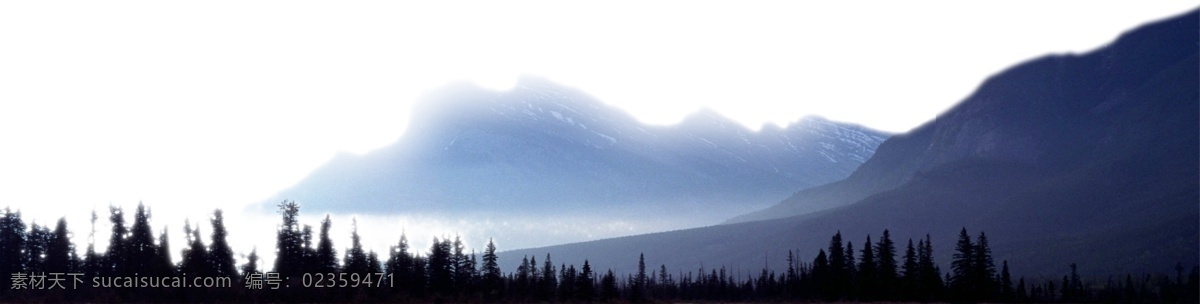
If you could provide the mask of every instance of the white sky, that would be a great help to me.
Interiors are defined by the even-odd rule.
[[[47,223],[66,214],[77,235],[86,229],[87,212],[115,203],[129,208],[143,200],[158,213],[199,218],[216,206],[231,210],[266,197],[296,181],[338,151],[362,153],[395,141],[405,130],[410,105],[421,93],[453,80],[470,80],[495,89],[509,88],[520,74],[539,75],[583,90],[650,123],[669,124],[702,107],[712,108],[755,129],[767,122],[782,125],[811,114],[899,133],[929,120],[966,96],[986,77],[1014,64],[1049,53],[1082,52],[1099,47],[1140,24],[1181,13],[1198,5],[1190,1],[916,1],[654,1],[536,2],[376,1],[0,1],[0,206],[13,206]],[[163,219],[173,230],[183,223]]]

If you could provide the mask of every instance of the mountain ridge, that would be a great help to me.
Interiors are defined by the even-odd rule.
[[[513,214],[572,215],[588,214],[613,219],[657,222],[651,215],[680,211],[678,219],[692,226],[718,223],[732,213],[750,212],[802,189],[843,177],[869,157],[888,134],[859,126],[834,122],[817,117],[808,116],[786,126],[753,131],[713,111],[701,109],[674,126],[644,125],[624,111],[602,103],[578,90],[533,77],[524,77],[510,90],[494,91],[463,83],[449,85],[444,89],[430,93],[414,110],[407,133],[393,144],[360,156],[343,154],[321,166],[300,182],[264,202],[293,199],[318,212],[354,212],[422,214],[500,219]]]
[[[1168,271],[1178,262],[1194,262],[1200,248],[1200,190],[1195,181],[1200,180],[1200,89],[1198,15],[1196,10],[1131,30],[1107,46],[1085,54],[1046,56],[1022,63],[988,78],[977,91],[937,119],[905,134],[894,135],[878,147],[875,154],[846,179],[801,191],[776,206],[738,218],[725,225],[560,246],[510,251],[501,256],[507,266],[527,254],[590,258],[593,267],[628,272],[641,252],[651,265],[665,264],[673,270],[690,271],[702,266],[757,270],[766,264],[779,271],[786,251],[798,249],[801,261],[809,261],[836,231],[859,246],[863,237],[889,229],[896,242],[931,234],[939,264],[946,266],[959,229],[987,232],[996,261],[1009,260],[1014,272],[1028,276],[1062,276],[1070,263],[1078,263],[1081,273],[1100,275]]]

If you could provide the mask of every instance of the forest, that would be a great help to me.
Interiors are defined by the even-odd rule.
[[[275,265],[260,265],[260,253],[251,250],[245,262],[238,266],[228,242],[221,209],[210,216],[211,232],[206,243],[198,228],[187,222],[179,261],[173,261],[167,231],[152,231],[149,214],[142,204],[137,207],[130,225],[122,208],[110,207],[108,219],[113,226],[106,252],[99,253],[90,242],[81,257],[75,250],[64,218],[51,227],[25,223],[19,213],[6,208],[0,218],[0,272],[10,277],[0,283],[0,302],[218,302],[338,302],[361,301],[386,302],[786,302],[1109,302],[1200,303],[1200,267],[1193,265],[1187,273],[1182,263],[1176,265],[1174,274],[1127,274],[1122,277],[1084,277],[1073,263],[1064,261],[1071,271],[1060,278],[1013,278],[1007,261],[994,262],[985,231],[972,236],[964,226],[958,236],[948,269],[937,265],[930,236],[897,244],[885,229],[874,242],[868,234],[858,246],[835,231],[827,248],[819,248],[811,261],[789,250],[786,270],[763,269],[756,274],[736,274],[723,267],[670,272],[667,265],[646,265],[643,256],[637,261],[636,273],[618,274],[610,270],[593,269],[587,260],[563,262],[571,257],[525,257],[518,268],[505,271],[498,266],[495,243],[489,241],[482,255],[467,253],[460,238],[436,237],[428,251],[411,248],[405,235],[383,255],[363,249],[357,229],[352,232],[350,245],[340,256],[328,233],[332,224],[327,215],[316,231],[299,221],[300,205],[286,200],[278,205],[281,221],[276,231]],[[93,228],[98,217],[92,212]]]

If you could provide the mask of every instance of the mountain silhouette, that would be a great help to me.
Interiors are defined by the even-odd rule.
[[[731,215],[762,208],[801,189],[844,178],[870,157],[888,134],[853,125],[831,122],[818,117],[806,117],[783,128],[770,124],[755,132],[710,110],[702,110],[671,126],[645,125],[630,115],[576,90],[535,77],[523,77],[512,90],[494,91],[463,83],[452,84],[427,96],[415,107],[407,133],[396,143],[361,156],[341,154],[311,173],[308,177],[265,203],[292,198],[315,212],[435,214],[457,216],[475,215],[496,218],[519,214],[549,217],[564,214],[615,217],[646,215],[697,220],[689,225],[715,224]]]
[[[1051,55],[1025,62],[988,78],[972,95],[934,120],[910,132],[889,137],[869,160],[845,179],[801,191],[770,208],[735,217],[726,225],[508,252],[501,257],[510,265],[528,253],[591,259],[592,267],[628,270],[641,252],[651,265],[665,264],[685,272],[701,267],[755,270],[767,264],[781,270],[788,250],[797,250],[805,262],[838,231],[860,246],[863,235],[878,235],[886,228],[898,242],[932,233],[936,254],[945,270],[956,233],[964,227],[973,232],[987,231],[997,262],[1008,259],[1015,273],[1027,275],[1062,275],[1070,263],[1078,263],[1082,273],[1101,274],[1168,272],[1178,263],[1196,263],[1200,236],[1200,162],[1198,40],[1199,16],[1196,11],[1145,26],[1124,34],[1111,44],[1085,54]]]

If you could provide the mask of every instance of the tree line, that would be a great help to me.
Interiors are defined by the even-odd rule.
[[[786,270],[763,269],[757,274],[736,275],[724,267],[670,272],[665,264],[648,269],[643,256],[639,256],[636,273],[619,275],[610,270],[596,271],[586,259],[578,267],[572,263],[555,263],[551,255],[524,257],[517,268],[507,273],[499,267],[495,244],[490,240],[481,255],[466,252],[460,238],[436,238],[425,253],[410,247],[405,234],[385,253],[386,259],[362,247],[356,226],[352,231],[350,247],[340,256],[328,234],[332,223],[327,215],[321,223],[315,242],[312,226],[299,223],[299,204],[286,201],[278,205],[282,221],[276,232],[275,264],[266,272],[255,249],[242,265],[236,265],[220,209],[213,212],[207,246],[198,225],[185,222],[180,262],[173,262],[165,228],[156,235],[149,225],[150,212],[140,203],[129,226],[122,208],[110,207],[111,234],[106,252],[98,253],[90,241],[83,256],[77,256],[64,218],[52,228],[35,224],[26,226],[19,213],[6,209],[0,219],[0,273],[11,277],[0,284],[0,299],[7,301],[157,301],[180,302],[244,301],[342,302],[358,300],[397,302],[531,302],[762,301],[1065,302],[1197,302],[1200,285],[1200,267],[1193,267],[1186,277],[1182,264],[1176,266],[1176,273],[1109,278],[1105,283],[1081,278],[1074,263],[1061,279],[1012,277],[1007,260],[996,265],[984,231],[973,237],[963,228],[959,233],[948,272],[936,264],[930,235],[899,247],[885,229],[875,242],[868,234],[857,250],[853,241],[844,241],[840,232],[833,234],[827,248],[820,248],[811,262],[800,258],[798,252],[788,251]],[[94,286],[93,277],[229,277],[231,286],[175,288],[139,285],[134,287]],[[59,289],[45,287],[49,282],[72,286]],[[93,211],[91,238],[98,217]],[[58,274],[56,283],[45,274]],[[34,280],[41,274],[40,289]]]

